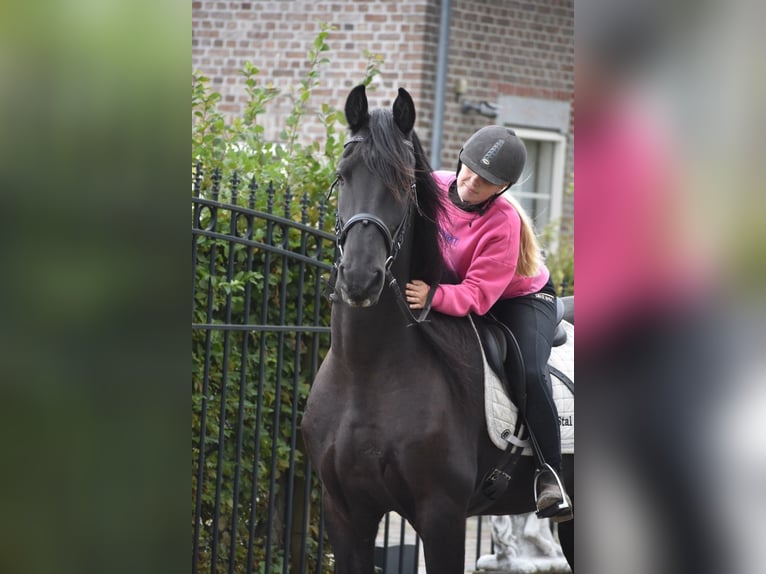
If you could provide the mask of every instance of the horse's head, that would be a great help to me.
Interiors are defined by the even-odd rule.
[[[351,133],[337,168],[338,214],[336,228],[341,255],[337,268],[336,291],[341,301],[351,306],[366,307],[376,304],[384,287],[386,272],[397,257],[405,235],[410,225],[414,208],[415,158],[412,135],[415,118],[415,108],[411,96],[401,87],[391,110],[374,110],[368,113],[368,104],[364,85],[359,85],[350,92],[345,105],[345,113]]]

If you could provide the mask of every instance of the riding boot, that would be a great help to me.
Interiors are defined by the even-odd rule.
[[[537,470],[535,477],[534,489],[537,509],[537,516],[540,518],[550,518],[555,522],[563,522],[573,519],[573,509],[571,500],[565,491],[559,476],[551,466],[545,463],[543,468]]]

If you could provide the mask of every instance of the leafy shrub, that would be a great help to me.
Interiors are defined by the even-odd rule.
[[[559,233],[554,242],[554,226],[558,225],[558,222],[551,222],[545,229],[541,235],[541,243],[546,253],[545,263],[551,273],[551,277],[558,296],[574,295],[574,246],[572,234]]]
[[[545,254],[545,262],[551,274],[551,278],[559,296],[574,295],[574,239],[572,233],[558,233],[561,221],[557,220],[549,222],[540,235],[540,242]],[[567,195],[571,196],[574,192],[574,184],[570,183]]]

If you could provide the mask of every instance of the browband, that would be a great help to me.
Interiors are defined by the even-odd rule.
[[[349,137],[344,144],[344,149],[348,145],[352,143],[356,143],[360,142],[365,141],[366,137],[359,135]],[[412,142],[403,138],[402,142],[409,147],[414,150],[414,146]]]

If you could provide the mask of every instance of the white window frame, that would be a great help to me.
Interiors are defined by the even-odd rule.
[[[509,125],[515,132],[517,136],[523,140],[532,140],[553,143],[553,151],[549,194],[550,200],[550,211],[548,222],[561,221],[563,202],[563,191],[566,163],[566,151],[567,139],[565,135],[554,131],[525,128]],[[557,243],[559,235],[559,225],[553,229],[553,244]],[[538,234],[543,229],[537,229]]]

